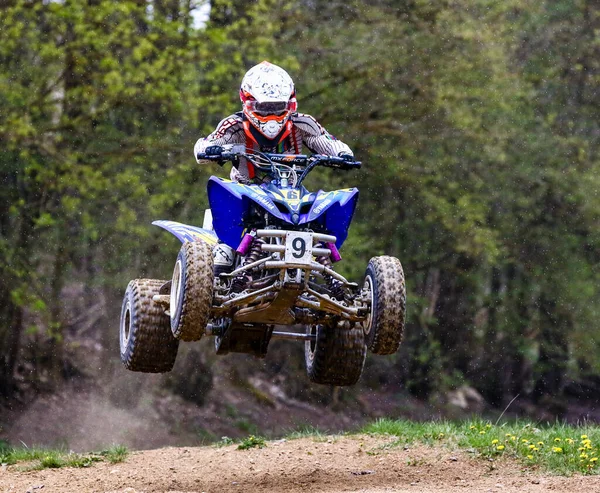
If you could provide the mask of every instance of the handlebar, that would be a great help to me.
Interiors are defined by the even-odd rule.
[[[239,158],[240,155],[238,153],[224,152],[225,153],[215,154],[198,153],[196,156],[197,160],[205,160],[217,162],[217,163],[222,165],[223,163],[231,161],[232,162]]]
[[[311,156],[312,157],[316,157],[320,165],[328,167],[342,169],[346,170],[355,169],[360,169],[363,163],[359,161],[350,161],[340,157],[338,157],[321,155]]]
[[[267,171],[271,170],[272,164],[281,164],[289,166],[305,166],[305,171],[313,168],[318,165],[328,167],[345,170],[356,169],[360,169],[363,164],[359,161],[349,161],[340,157],[315,154],[311,156],[288,154],[260,153],[255,154],[242,152],[225,152],[218,154],[197,153],[197,160],[207,160],[216,162],[222,165],[224,162],[231,162],[236,163],[240,157],[244,157],[260,170]],[[258,158],[262,161],[258,163],[256,158]]]

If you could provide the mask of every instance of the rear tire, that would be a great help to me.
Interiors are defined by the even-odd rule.
[[[152,300],[153,296],[159,293],[159,289],[166,281],[147,279],[138,279],[130,281],[126,290],[122,306],[120,321],[120,354],[122,362],[128,370],[150,373],[160,373],[170,371],[174,365],[178,349],[179,341],[174,338],[171,332],[169,318],[164,311],[164,307]]]
[[[180,250],[173,273],[170,297],[170,306],[171,328],[174,337],[186,341],[195,341],[200,340],[204,333],[208,322],[212,305],[214,276],[213,271],[213,259],[211,247],[203,241],[185,242]]]
[[[342,386],[354,385],[360,379],[366,355],[366,349],[363,329],[361,325],[345,321],[335,321],[326,325],[309,326],[309,333],[316,335],[316,340],[305,342],[305,357],[307,372],[310,380],[315,383]]]
[[[394,354],[398,349],[402,340],[404,331],[406,311],[406,293],[405,280],[402,265],[398,259],[390,256],[381,256],[370,259],[366,272],[363,289],[371,294],[371,315],[363,324],[367,346],[372,353],[380,355]]]

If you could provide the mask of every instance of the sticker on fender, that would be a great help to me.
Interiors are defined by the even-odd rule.
[[[287,232],[286,236],[285,251],[285,262],[295,264],[310,265],[312,261],[312,249],[313,239],[311,233],[295,232]]]

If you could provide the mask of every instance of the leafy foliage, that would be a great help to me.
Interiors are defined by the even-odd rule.
[[[68,376],[68,334],[83,330],[107,349],[104,359],[111,360],[115,344],[112,330],[122,289],[132,277],[168,278],[175,244],[148,225],[161,217],[197,224],[207,202],[203,184],[214,170],[196,165],[190,152],[197,137],[208,133],[222,117],[238,109],[237,88],[245,69],[265,58],[285,66],[296,80],[300,110],[314,115],[334,134],[350,144],[365,166],[356,174],[314,173],[307,184],[311,188],[340,188],[360,183],[361,201],[344,251],[343,273],[359,279],[369,258],[383,253],[401,258],[409,285],[407,338],[399,354],[371,367],[378,380],[403,384],[414,394],[428,398],[468,381],[493,404],[502,407],[518,394],[543,404],[560,416],[568,391],[583,397],[598,390],[600,331],[598,327],[599,200],[598,63],[599,8],[592,2],[468,1],[332,1],[215,0],[205,25],[193,21],[203,2],[74,1],[64,2],[8,2],[0,11],[0,237],[0,394],[11,395],[25,379],[36,386],[55,384]],[[64,303],[67,291],[78,302]]]

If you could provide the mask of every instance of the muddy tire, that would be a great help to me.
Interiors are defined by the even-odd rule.
[[[371,315],[363,324],[367,346],[372,353],[380,355],[394,354],[398,349],[403,337],[406,313],[406,293],[405,280],[402,265],[398,259],[388,256],[374,257],[370,260],[366,271],[363,289],[371,295]]]
[[[305,358],[308,377],[313,383],[341,386],[354,385],[360,379],[366,355],[366,349],[363,329],[361,325],[343,321],[337,321],[326,325],[309,326],[308,333],[316,335],[316,340],[305,342]]]
[[[211,247],[202,240],[191,242],[187,242],[182,245],[175,266],[172,279],[170,298],[170,306],[171,328],[173,336],[184,341],[195,341],[200,340],[205,331],[209,318],[213,295],[213,259]]]
[[[159,373],[171,371],[175,362],[179,342],[171,333],[169,317],[165,313],[164,306],[154,302],[152,298],[166,281],[147,279],[135,279],[128,284],[123,301],[120,320],[120,356],[122,362],[128,370],[149,373]]]

